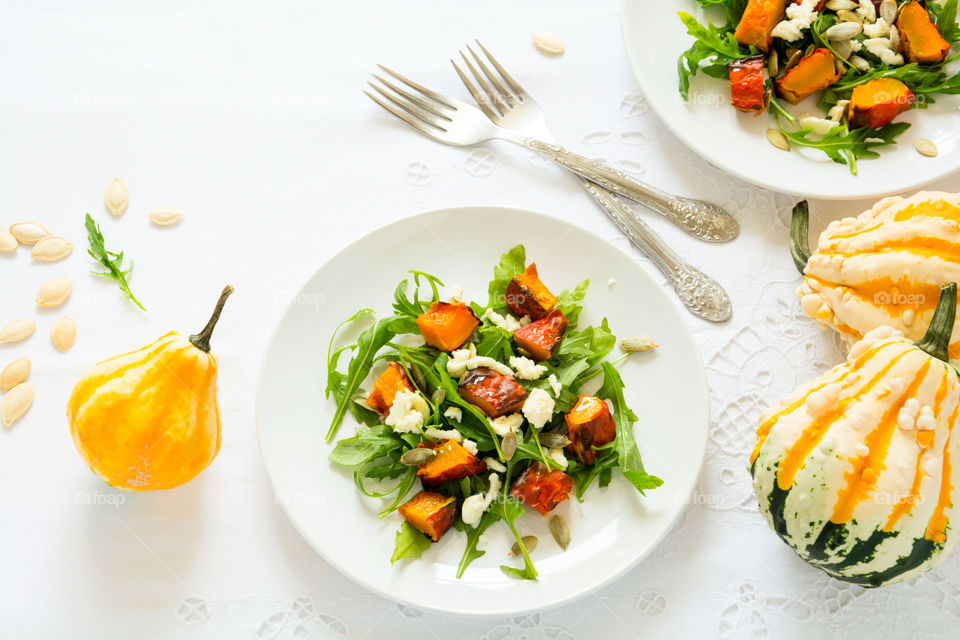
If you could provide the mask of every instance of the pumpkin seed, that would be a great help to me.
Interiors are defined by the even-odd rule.
[[[802,52],[798,49],[787,49],[785,53],[787,56],[787,60],[783,67],[784,74],[798,64],[802,56]]]
[[[860,71],[865,72],[870,70],[871,66],[869,62],[864,58],[856,55],[852,55],[848,61],[853,67]]]
[[[29,337],[34,333],[36,325],[34,321],[25,319],[20,319],[9,323],[0,330],[0,344],[18,342],[24,340]]]
[[[843,9],[836,12],[838,19],[843,22],[852,22],[862,24],[862,17],[850,10]]]
[[[768,64],[768,73],[770,77],[776,77],[779,70],[779,61],[777,52],[775,49],[771,49],[767,62]]]
[[[518,440],[516,432],[511,430],[502,439],[501,447],[505,460],[510,461],[515,454],[518,446]]]
[[[400,462],[405,465],[416,467],[425,463],[432,459],[437,454],[434,450],[423,447],[411,449],[401,455]]]
[[[524,548],[528,554],[531,553],[538,543],[537,537],[530,535],[532,536],[523,536],[520,541],[514,543],[511,549],[510,555],[521,555],[522,551],[520,545],[522,543]]]
[[[538,435],[542,446],[549,448],[562,448],[568,445],[570,441],[566,435],[554,432],[544,432]]]
[[[871,23],[876,22],[877,16],[876,9],[873,0],[860,0],[860,6],[858,13],[864,18],[864,22]]]
[[[936,157],[938,154],[938,149],[935,143],[927,139],[919,138],[914,141],[914,145],[917,151],[922,155],[929,157]]]
[[[71,318],[64,316],[57,320],[51,328],[50,335],[51,341],[56,348],[62,352],[68,351],[72,346],[75,340],[77,333],[77,328],[76,324]]]
[[[0,392],[6,392],[26,380],[29,375],[31,367],[31,361],[25,358],[21,358],[10,363],[0,372]]]
[[[834,61],[835,67],[839,76],[841,76],[845,73],[846,69],[845,68],[845,64],[844,60],[839,57],[834,56]]]
[[[901,44],[901,40],[898,28],[894,25],[891,25],[890,28],[889,38],[891,50],[895,51],[899,51]]]
[[[149,219],[154,223],[160,226],[170,226],[176,224],[183,216],[183,212],[177,209],[169,207],[159,207],[150,211],[148,214]]]
[[[445,390],[442,388],[438,388],[431,396],[431,400],[433,404],[438,405],[442,404],[445,399]]]
[[[422,373],[419,369],[416,364],[411,364],[407,367],[410,373],[413,380],[414,385],[420,390],[426,391],[426,382],[424,377]]]
[[[68,256],[72,251],[72,244],[68,239],[55,236],[48,236],[38,241],[31,252],[31,257],[40,261],[51,262],[60,260]]]
[[[816,48],[815,44],[812,43],[807,46],[805,50],[804,49],[803,57],[808,57],[813,53]]]
[[[25,221],[13,224],[9,228],[9,232],[17,239],[20,244],[31,245],[46,237],[52,235],[50,231],[44,226],[36,222]]]
[[[863,29],[863,25],[859,22],[840,22],[828,28],[823,34],[830,40],[847,40],[852,38],[859,34]]]
[[[830,0],[824,4],[826,8],[832,11],[851,10],[855,9],[859,7],[859,3],[851,0]]]
[[[0,251],[5,252],[13,252],[19,247],[19,243],[14,235],[7,230],[3,229],[0,229]]]
[[[530,36],[538,50],[545,53],[557,55],[562,54],[565,50],[564,44],[558,36],[552,33],[546,32],[533,32]]]
[[[66,278],[60,278],[48,282],[42,285],[38,293],[36,300],[36,305],[40,308],[47,308],[59,306],[65,302],[71,294],[72,288],[72,283],[70,279]]]
[[[129,201],[129,193],[127,188],[123,181],[118,178],[114,178],[108,185],[105,191],[104,200],[106,208],[111,215],[118,216],[124,213],[127,208]]]
[[[641,336],[632,336],[622,339],[620,342],[620,348],[625,352],[641,352],[657,348],[659,345],[647,337]]]
[[[888,24],[893,25],[897,18],[899,9],[896,0],[883,0],[880,5],[880,17]]]
[[[771,128],[766,131],[767,138],[770,143],[777,148],[786,151],[790,151],[790,145],[788,140],[780,130]]]
[[[555,515],[550,518],[549,527],[554,539],[560,547],[564,550],[568,548],[571,538],[569,527],[565,519],[559,515]]]
[[[33,403],[34,393],[32,386],[28,383],[24,382],[13,387],[10,391],[6,393],[0,402],[0,416],[7,427],[11,426],[25,414]]]

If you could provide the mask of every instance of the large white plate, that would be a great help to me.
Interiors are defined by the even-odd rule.
[[[869,198],[914,189],[960,169],[960,146],[956,133],[960,128],[960,96],[936,96],[936,103],[924,110],[912,109],[898,118],[913,125],[902,135],[899,144],[881,151],[881,157],[859,161],[859,176],[852,176],[846,167],[831,161],[819,151],[783,152],[773,147],[766,139],[765,130],[776,125],[768,115],[742,114],[730,107],[729,82],[699,74],[691,82],[690,103],[684,103],[678,93],[676,59],[693,41],[676,15],[679,10],[686,11],[702,22],[707,18],[719,25],[724,19],[721,12],[705,12],[695,0],[656,2],[648,0],[621,0],[622,31],[628,56],[641,89],[651,106],[662,120],[684,143],[713,164],[745,180],[770,189],[814,198],[837,199]],[[913,147],[913,140],[924,137],[935,142],[939,150],[938,158],[927,158],[919,155]],[[794,113],[818,113],[814,96],[792,109]]]
[[[350,578],[383,595],[422,608],[467,615],[509,615],[541,609],[576,598],[625,573],[655,547],[690,500],[703,458],[709,421],[708,396],[702,361],[681,311],[635,261],[605,241],[570,224],[528,211],[487,207],[465,207],[421,214],[383,227],[352,244],[320,268],[293,301],[278,326],[264,358],[258,389],[257,418],[261,452],[278,500],[299,532],[325,559]],[[512,543],[506,528],[495,524],[486,534],[486,555],[473,563],[461,581],[454,577],[466,538],[453,530],[419,559],[389,564],[400,516],[376,519],[381,503],[361,496],[354,487],[352,475],[331,465],[326,458],[333,448],[323,440],[335,405],[324,398],[326,348],[336,324],[362,307],[388,312],[394,288],[409,269],[424,270],[463,287],[468,298],[484,301],[493,266],[505,250],[522,241],[548,284],[558,290],[590,277],[592,284],[581,321],[594,324],[606,315],[616,335],[646,334],[659,342],[660,350],[631,357],[621,368],[629,404],[641,416],[635,432],[647,469],[663,478],[666,484],[642,498],[620,477],[605,490],[591,489],[584,504],[569,499],[556,510],[568,519],[574,541],[565,553],[552,540],[544,518],[532,511],[520,519],[521,532],[538,536],[541,542],[532,556],[541,576],[538,582],[513,580],[500,571]],[[352,436],[355,423],[348,417],[338,436]]]

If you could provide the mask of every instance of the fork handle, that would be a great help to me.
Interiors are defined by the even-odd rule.
[[[619,195],[644,205],[656,211],[678,226],[701,239],[713,242],[725,242],[733,239],[739,234],[739,226],[735,218],[719,206],[705,201],[675,196],[638,181],[627,174],[567,150],[560,145],[525,137],[520,143],[525,147],[543,155],[579,175]]]
[[[719,283],[686,262],[661,239],[644,221],[634,214],[612,193],[581,177],[580,181],[586,190],[632,242],[646,254],[667,277],[683,303],[694,315],[712,322],[724,322],[732,316],[732,304],[727,293]]]

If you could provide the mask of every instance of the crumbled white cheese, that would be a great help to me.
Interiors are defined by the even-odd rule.
[[[548,382],[553,392],[555,397],[559,398],[562,390],[562,385],[555,374],[551,373],[548,378]]]
[[[478,454],[478,448],[477,443],[472,440],[468,439],[463,439],[462,444],[463,448],[474,456]]]
[[[771,33],[774,37],[790,42],[794,42],[802,37],[802,32],[810,28],[817,15],[816,6],[820,0],[802,0],[802,3],[790,3],[786,8],[786,19],[777,24]]]
[[[517,431],[522,424],[524,419],[522,413],[516,412],[507,415],[498,417],[490,421],[492,427],[496,434],[502,437],[511,431]]]
[[[488,456],[484,458],[483,457],[483,461],[490,470],[502,473],[505,473],[507,470],[506,466],[502,464],[498,459]]]
[[[457,442],[461,442],[464,441],[461,433],[455,429],[443,430],[435,428],[429,428],[424,431],[424,435],[430,438],[440,440],[453,440]]]
[[[547,367],[543,365],[538,364],[532,359],[525,357],[511,356],[509,359],[510,366],[516,370],[516,377],[525,380],[537,380],[547,371]]]
[[[462,410],[458,407],[451,406],[446,409],[444,413],[444,416],[459,423],[462,422]]]
[[[876,22],[872,23],[863,24],[863,33],[868,38],[881,38],[889,36],[890,32],[890,27],[883,18],[879,18]]]
[[[464,523],[470,526],[476,526],[479,522],[485,512],[499,492],[501,483],[500,478],[496,473],[489,474],[489,487],[486,493],[472,495],[466,498],[463,503],[461,509],[461,517]]]
[[[408,432],[413,433],[418,432],[424,423],[425,418],[429,415],[429,409],[427,403],[419,393],[404,390],[397,393],[390,408],[390,411],[384,422],[396,432],[403,433]]]
[[[877,20],[876,8],[872,0],[859,0],[860,7],[855,12],[859,17],[863,19],[864,23],[872,23]]]
[[[540,429],[549,421],[552,416],[555,404],[554,400],[547,392],[542,389],[532,389],[522,408],[522,412],[533,428]]]
[[[449,288],[449,292],[447,298],[447,302],[452,303],[459,303],[463,301],[464,293],[463,289],[460,285],[455,285]]]
[[[551,459],[564,468],[568,465],[568,461],[564,454],[563,448],[556,447],[547,449],[547,454]]]
[[[521,327],[525,326],[531,323],[532,321],[531,317],[527,315],[522,316],[519,321]]]
[[[468,371],[480,367],[486,367],[491,369],[502,375],[512,375],[514,372],[510,368],[494,359],[486,356],[477,356],[475,345],[471,344],[465,349],[460,349],[452,352],[447,363],[447,372],[451,377],[458,378]]]
[[[492,309],[487,309],[485,313],[485,317],[490,320],[492,324],[511,333],[512,333],[522,326],[519,320],[511,314],[502,315],[496,312]]]

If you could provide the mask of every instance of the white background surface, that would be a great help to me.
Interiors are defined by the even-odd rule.
[[[758,413],[797,383],[839,360],[834,340],[801,316],[793,294],[798,279],[786,249],[789,198],[750,187],[699,160],[666,132],[637,92],[622,49],[616,2],[491,2],[483,4],[442,2],[286,3],[72,3],[3,5],[0,32],[0,220],[37,219],[76,242],[74,254],[63,263],[32,264],[26,251],[0,259],[0,324],[19,317],[37,317],[38,334],[21,345],[0,347],[0,361],[30,356],[38,401],[21,423],[0,433],[0,636],[7,638],[465,638],[802,637],[948,637],[960,621],[958,559],[910,583],[875,591],[846,586],[801,563],[757,516],[745,463]],[[678,250],[723,282],[735,300],[734,318],[720,327],[687,318],[703,350],[714,395],[712,435],[697,498],[661,549],[622,580],[577,604],[527,617],[476,621],[424,614],[373,596],[335,572],[301,541],[274,501],[256,447],[253,409],[256,374],[269,331],[296,290],[327,256],[372,228],[417,211],[466,204],[499,204],[538,210],[582,225],[627,246],[571,178],[500,143],[470,150],[440,147],[390,120],[359,92],[375,62],[385,62],[437,88],[464,95],[446,60],[473,36],[480,36],[547,110],[557,136],[577,151],[608,159],[661,187],[724,202],[743,223],[742,237],[730,246],[707,246],[648,216]],[[224,441],[219,457],[197,480],[173,492],[121,495],[94,479],[72,447],[64,416],[65,398],[78,375],[101,357],[148,343],[173,328],[192,333],[202,325],[220,288],[229,281],[237,287],[213,342],[220,359]],[[81,218],[86,210],[100,219],[109,246],[125,250],[137,263],[131,284],[150,311],[144,315],[120,298],[113,283],[88,277]],[[64,275],[75,279],[74,295],[62,310],[76,319],[80,333],[74,350],[62,356],[48,344],[49,326],[60,313],[36,313],[32,300],[41,282]],[[113,176],[123,177],[131,191],[131,207],[121,219],[107,219],[102,190]],[[547,59],[531,47],[528,32],[554,30],[568,44],[565,56]],[[187,211],[180,227],[152,229],[145,212],[163,204]],[[816,232],[827,218],[858,213],[871,202],[813,205]],[[937,186],[960,190],[956,177]]]

